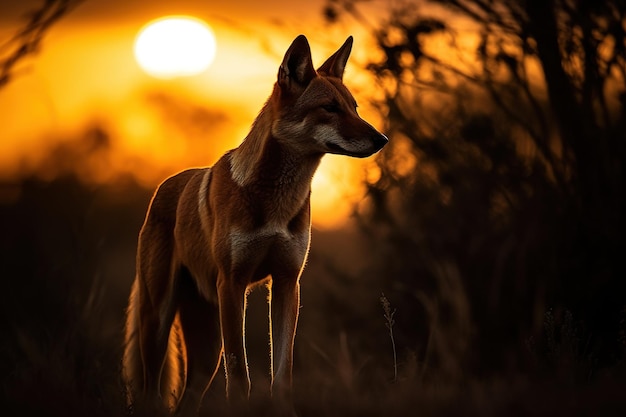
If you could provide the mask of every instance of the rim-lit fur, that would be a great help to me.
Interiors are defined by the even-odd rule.
[[[311,179],[323,155],[329,152],[362,158],[375,153],[387,143],[387,138],[358,116],[354,98],[341,81],[352,44],[352,37],[316,71],[312,64],[308,41],[302,35],[296,38],[285,54],[273,91],[241,145],[223,156],[210,168],[186,170],[165,180],[153,196],[138,242],[136,278],[132,286],[126,320],[123,372],[129,405],[148,410],[165,407],[183,413],[197,411],[223,357],[229,401],[246,400],[250,390],[244,332],[246,295],[251,285],[266,281],[269,289],[272,380],[272,395],[280,407],[291,407],[293,345],[299,309],[299,278],[307,257],[310,239],[310,201]]]

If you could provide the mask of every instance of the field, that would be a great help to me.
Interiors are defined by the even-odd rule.
[[[519,340],[520,347],[528,352],[528,361],[485,372],[477,372],[482,367],[461,362],[456,352],[467,342],[467,329],[450,330],[443,322],[437,327],[431,323],[430,332],[418,345],[409,344],[419,332],[423,317],[408,317],[404,306],[394,306],[394,292],[383,280],[373,281],[362,269],[374,249],[353,229],[329,232],[314,229],[311,256],[302,280],[302,305],[295,360],[296,407],[300,416],[422,415],[433,416],[484,416],[623,415],[626,411],[624,368],[619,364],[603,370],[593,364],[591,358],[573,351],[574,323],[546,317],[543,324],[558,337],[544,354],[532,346],[532,340]],[[119,375],[124,309],[133,274],[136,238],[151,192],[140,188],[130,180],[106,187],[89,188],[69,177],[51,182],[31,179],[19,184],[4,184],[0,187],[4,289],[2,293],[1,392],[4,415],[75,416],[111,416],[127,414]],[[250,293],[247,333],[253,389],[251,404],[244,409],[226,407],[223,400],[224,380],[220,373],[207,395],[201,415],[271,415],[267,397],[269,367],[265,291],[263,286]],[[393,336],[397,353],[397,376],[394,376],[394,359],[389,328],[389,313],[393,313]],[[386,291],[390,305],[386,315],[379,297]]]

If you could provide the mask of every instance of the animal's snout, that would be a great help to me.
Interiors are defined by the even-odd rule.
[[[374,145],[377,151],[381,149],[387,144],[389,140],[388,139],[384,134],[380,133],[374,138]]]

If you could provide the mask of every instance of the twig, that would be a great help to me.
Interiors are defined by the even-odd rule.
[[[380,299],[384,312],[384,317],[386,321],[385,325],[388,328],[392,346],[393,353],[394,373],[394,377],[393,382],[395,383],[397,380],[397,356],[394,336],[393,333],[393,327],[395,323],[394,317],[396,309],[391,310],[390,302],[386,297],[383,292]]]
[[[45,0],[43,5],[38,9],[31,11],[28,15],[28,21],[14,36],[4,43],[0,44],[0,89],[9,83],[15,73],[17,64],[29,56],[38,52],[45,33],[55,23],[84,0]]]

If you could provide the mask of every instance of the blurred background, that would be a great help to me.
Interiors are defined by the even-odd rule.
[[[352,33],[356,40],[344,81],[358,99],[360,113],[391,138],[383,152],[364,161],[326,155],[313,183],[313,233],[310,257],[302,279],[302,306],[295,353],[296,407],[300,415],[475,415],[624,415],[626,332],[625,202],[626,122],[626,3],[621,0],[469,0],[377,1],[373,0],[257,1],[30,0],[0,3],[0,271],[4,282],[0,296],[0,397],[9,415],[125,415],[119,375],[124,311],[134,272],[136,241],[153,189],[166,177],[188,167],[211,165],[227,150],[238,145],[271,91],[282,56],[293,38],[304,32],[311,42],[314,64],[319,65]],[[153,21],[170,15],[191,17],[209,26],[209,42],[191,42],[191,56],[208,57],[208,66],[192,71],[166,66],[183,58],[168,57],[166,44],[179,33],[171,28],[155,43],[139,46],[138,37]],[[266,290],[261,287],[250,294],[247,338],[254,398],[262,398],[269,384]],[[223,406],[223,377],[217,376],[201,414]],[[251,415],[267,413],[261,400]]]

